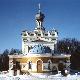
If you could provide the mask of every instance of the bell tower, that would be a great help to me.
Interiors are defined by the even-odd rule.
[[[45,29],[43,26],[43,22],[45,17],[43,13],[41,11],[41,7],[39,2],[38,7],[38,12],[35,17],[36,23],[36,29],[42,30],[46,30]]]
[[[22,50],[23,54],[26,54],[24,55],[28,54],[30,49],[36,45],[41,44],[43,44],[43,46],[47,46],[51,49],[51,53],[54,53],[55,46],[57,43],[58,34],[57,30],[54,29],[49,31],[46,31],[45,27],[43,25],[44,20],[45,16],[43,13],[42,13],[40,4],[38,4],[38,11],[36,15],[35,16],[36,26],[34,30],[35,31],[28,31],[26,30],[22,31]]]

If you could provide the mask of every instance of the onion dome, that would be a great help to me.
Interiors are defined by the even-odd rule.
[[[44,16],[45,18],[44,14],[41,12],[40,3],[39,6],[38,4],[39,8],[38,12],[35,17],[37,21],[39,21],[43,22]]]
[[[39,21],[43,22],[44,18],[45,17],[43,13],[40,12],[36,14],[36,20]]]

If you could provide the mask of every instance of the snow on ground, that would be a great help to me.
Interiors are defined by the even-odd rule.
[[[24,75],[19,75],[15,76],[5,75],[1,74],[3,75],[0,75],[0,80],[80,80],[80,75],[69,75],[66,77],[61,76],[60,74],[52,75],[48,75],[38,74]]]

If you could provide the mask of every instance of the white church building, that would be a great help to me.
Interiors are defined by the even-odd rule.
[[[32,31],[25,31],[27,30],[22,31],[22,53],[24,54],[16,55],[9,55],[9,70],[12,71],[10,70],[15,70],[15,71],[19,70],[19,68],[16,67],[19,67],[15,65],[17,65],[16,62],[18,62],[20,66],[20,70],[20,71],[24,73],[25,72],[39,73],[43,73],[46,72],[44,73],[50,72],[56,69],[58,72],[58,66],[59,62],[61,62],[65,63],[66,67],[71,63],[68,63],[70,58],[70,56],[69,56],[58,54],[55,52],[57,50],[57,46],[58,34],[57,30],[53,29],[49,31],[46,31],[45,27],[43,25],[44,20],[45,16],[42,12],[40,8],[40,4],[39,3],[39,8],[37,14],[35,16],[36,26],[34,30]],[[18,72],[14,73],[17,74],[17,73]]]

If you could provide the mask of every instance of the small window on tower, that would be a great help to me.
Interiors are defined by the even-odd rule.
[[[25,40],[27,40],[27,38],[22,39]]]
[[[52,39],[52,41],[55,40],[57,39]]]
[[[30,36],[34,36],[34,34],[30,34]]]
[[[45,36],[48,36],[48,34],[45,34]]]
[[[53,37],[55,34],[52,34]]]
[[[23,34],[23,36],[27,36],[27,34]]]
[[[38,34],[38,36],[41,36],[41,34]]]

